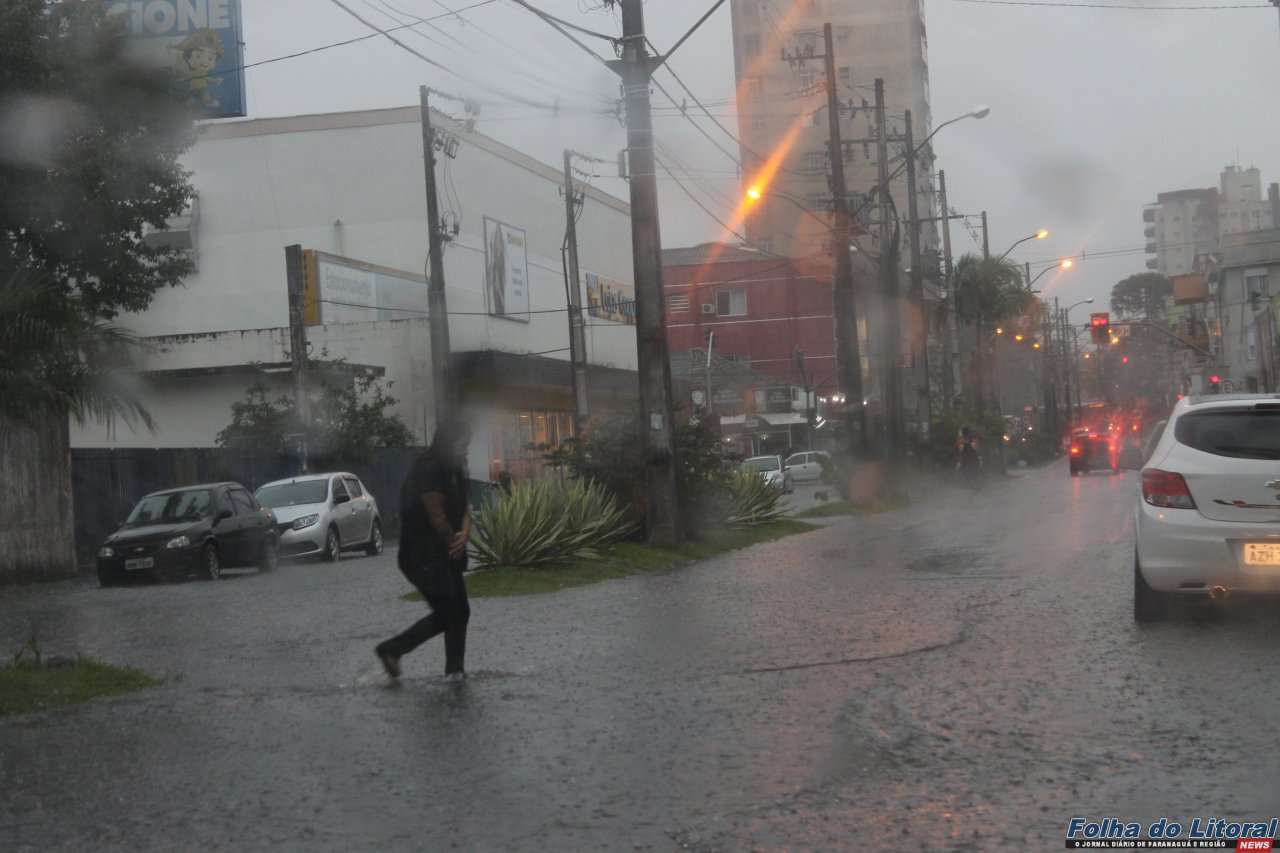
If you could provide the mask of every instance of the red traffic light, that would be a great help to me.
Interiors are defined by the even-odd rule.
[[[1209,378],[1210,383],[1214,385],[1218,385],[1221,381],[1221,377],[1217,375],[1211,375]]]
[[[1109,314],[1104,312],[1091,314],[1090,321],[1092,327],[1105,327],[1109,326]]]
[[[1129,356],[1126,355],[1122,357],[1122,364],[1128,364],[1129,362]]]

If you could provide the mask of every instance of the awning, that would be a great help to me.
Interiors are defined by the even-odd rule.
[[[742,430],[749,431],[755,431],[771,429],[785,429],[795,425],[804,425],[808,423],[807,417],[803,413],[791,412],[785,413],[762,413],[728,416],[722,416],[720,422],[722,430],[729,432]]]

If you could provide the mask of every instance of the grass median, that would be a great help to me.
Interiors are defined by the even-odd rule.
[[[823,504],[798,512],[794,517],[799,519],[865,515],[875,514],[892,511],[903,508],[906,504],[902,501],[891,499],[877,499],[865,502],[836,501]]]
[[[22,662],[0,667],[0,716],[46,710],[85,702],[98,697],[118,695],[158,685],[160,681],[136,669],[115,666],[83,658],[59,666],[45,665],[32,662]]]
[[[608,549],[600,558],[576,560],[533,567],[498,567],[479,570],[468,574],[466,583],[469,597],[497,597],[542,594],[630,575],[662,571],[745,547],[815,530],[817,526],[790,519],[785,519],[756,527],[717,531],[701,541],[691,542],[672,548],[651,545],[639,542],[620,542]],[[404,601],[422,601],[421,593],[414,592],[401,596]]]

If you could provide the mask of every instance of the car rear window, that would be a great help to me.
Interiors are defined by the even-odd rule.
[[[257,499],[264,505],[271,508],[321,503],[326,500],[328,484],[325,479],[280,484],[264,487],[257,492]]]
[[[1219,410],[1185,415],[1176,421],[1175,438],[1180,443],[1198,450],[1220,456],[1249,459],[1280,460],[1280,411],[1242,409],[1238,410]]]

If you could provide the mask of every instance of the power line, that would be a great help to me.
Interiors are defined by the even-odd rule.
[[[372,33],[310,48],[301,51],[261,60],[230,68],[217,70],[220,75],[298,58],[340,47],[378,38],[388,33],[416,26],[412,23],[389,28]],[[479,0],[481,1],[460,8],[454,12],[421,19],[424,23],[451,17],[458,12],[468,11],[490,5],[500,0]]]
[[[698,199],[694,195],[670,170],[660,157],[655,156],[655,162],[673,179],[688,198],[692,201],[705,213],[724,228],[728,232],[744,243],[748,242],[746,238],[737,232],[718,217]]]
[[[1210,11],[1248,9],[1263,9],[1274,8],[1269,4],[1240,4],[1177,6],[1147,6],[1143,5],[1077,2],[1038,2],[1038,0],[955,0],[955,2],[983,5],[1065,8],[1083,8],[1117,10],[1158,11]]]
[[[619,37],[594,31],[558,17],[539,9],[524,0],[510,0],[514,3],[526,9],[545,21],[554,23],[583,34],[607,41],[616,47],[622,41]]]

